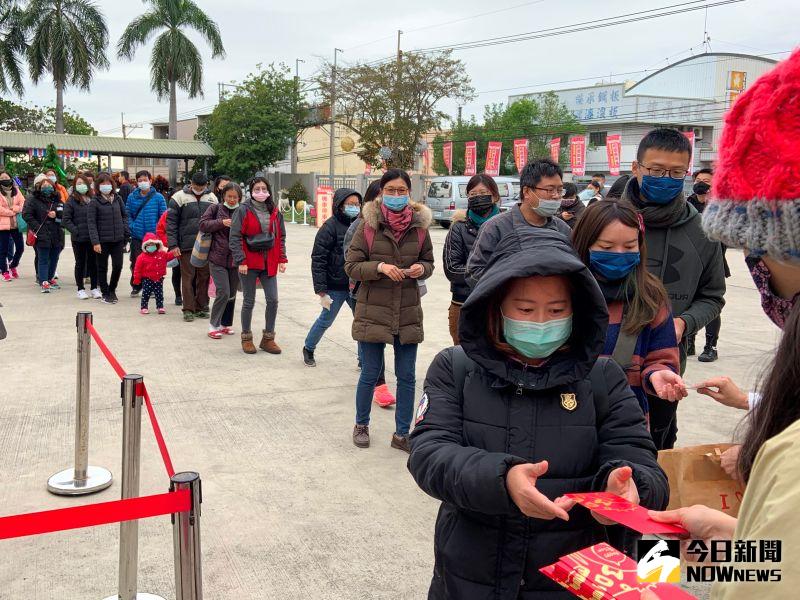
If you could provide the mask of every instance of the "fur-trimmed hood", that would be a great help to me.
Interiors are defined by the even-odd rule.
[[[459,209],[454,212],[451,218],[451,223],[463,222],[467,222],[467,211],[463,209]]]
[[[409,201],[408,205],[413,211],[411,227],[417,227],[425,229],[429,228],[432,222],[432,211],[425,205],[417,202]],[[384,218],[380,208],[382,202],[381,198],[365,204],[362,209],[362,215],[367,225],[377,230],[379,224],[384,223]]]
[[[141,248],[144,253],[145,249],[145,246],[149,244],[154,243],[158,246],[158,251],[162,251],[165,249],[162,240],[154,233],[151,232],[146,234],[142,242]]]

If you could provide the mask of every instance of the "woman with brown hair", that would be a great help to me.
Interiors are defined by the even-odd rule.
[[[559,232],[542,230],[529,244],[491,264],[463,306],[459,332],[461,345],[439,352],[428,371],[411,441],[410,470],[421,489],[442,502],[436,524],[434,573],[428,598],[434,600],[474,598],[504,598],[529,599],[570,597],[567,593],[537,571],[564,555],[607,539],[617,528],[562,496],[568,492],[609,491],[651,508],[667,505],[668,487],[640,409],[621,369],[611,360],[600,357],[607,325],[606,305],[596,281]]]
[[[82,299],[99,299],[103,296],[98,287],[97,267],[88,225],[88,207],[92,199],[89,181],[85,176],[78,174],[73,181],[72,192],[64,208],[63,226],[70,232],[70,239],[75,260],[74,273],[77,289],[77,298]],[[85,291],[85,277],[90,279],[90,292]]]
[[[612,357],[623,369],[645,415],[649,416],[648,394],[673,402],[681,399],[688,394],[679,373],[679,354],[670,305],[663,284],[646,269],[647,256],[645,242],[637,211],[629,202],[612,200],[594,203],[585,210],[573,233],[573,248],[595,277],[608,305],[609,325],[602,355]]]

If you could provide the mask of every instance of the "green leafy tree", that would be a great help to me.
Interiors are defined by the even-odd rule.
[[[301,125],[306,112],[303,100],[285,65],[264,67],[258,65],[258,71],[249,75],[242,83],[237,85],[235,92],[226,95],[198,131],[198,137],[211,145],[216,153],[215,171],[228,173],[238,180],[245,180],[258,170],[284,158]]]
[[[27,43],[24,28],[24,14],[16,0],[0,0],[0,91],[9,94],[12,90],[21,97],[24,91],[22,76],[22,61],[27,48]]]
[[[56,133],[56,107],[43,108],[38,106],[28,106],[12,102],[8,100],[0,99],[0,130],[42,133]],[[79,135],[97,135],[97,130],[87,121],[79,115],[65,108],[63,113],[64,117],[64,133]]]
[[[335,97],[337,122],[341,122],[359,135],[361,147],[357,151],[358,156],[367,163],[377,167],[381,162],[377,154],[383,146],[392,150],[386,165],[408,169],[413,168],[418,142],[431,130],[439,129],[447,115],[436,107],[445,98],[462,104],[474,98],[474,92],[462,61],[452,58],[451,51],[429,55],[410,53],[402,55],[401,61],[391,61],[374,64],[359,64],[345,68],[337,68]],[[324,101],[330,106],[332,86],[332,65],[326,64],[317,79]]]
[[[309,199],[308,193],[305,187],[299,179],[288,189],[288,198],[292,206],[301,201],[308,201]]]
[[[190,29],[199,33],[210,46],[213,58],[223,58],[225,53],[218,25],[212,20],[191,0],[144,0],[150,9],[136,18],[127,26],[117,45],[118,58],[132,60],[137,49],[158,33],[150,56],[151,88],[160,100],[169,97],[169,139],[177,139],[177,111],[176,96],[178,87],[187,92],[190,98],[203,97],[203,62],[199,50],[186,34],[185,30]],[[175,185],[177,178],[177,161],[170,158],[169,165],[170,184]]]
[[[547,92],[534,99],[522,99],[510,105],[496,104],[485,107],[483,124],[479,124],[474,117],[468,121],[454,124],[450,134],[437,136],[434,142],[434,170],[439,174],[447,174],[447,169],[443,161],[442,144],[449,140],[453,141],[453,174],[464,173],[464,148],[467,141],[477,141],[477,164],[479,172],[485,163],[488,141],[499,141],[503,143],[500,165],[500,175],[517,175],[513,154],[513,139],[526,137],[529,141],[528,157],[532,158],[549,157],[549,141],[554,137],[562,137],[561,155],[559,162],[563,165],[567,164],[568,150],[566,140],[570,135],[583,133],[585,129],[554,92]]]
[[[108,68],[109,64],[105,52],[108,42],[108,31],[103,14],[91,0],[31,0],[25,12],[24,27],[32,33],[27,52],[30,75],[33,82],[38,83],[47,72],[51,75],[56,89],[55,124],[56,133],[64,133],[64,89],[71,85],[88,91],[96,70]]]

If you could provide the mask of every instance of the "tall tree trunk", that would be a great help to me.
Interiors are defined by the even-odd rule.
[[[62,134],[65,132],[64,127],[64,115],[63,92],[64,86],[62,82],[56,81],[56,91],[57,95],[56,100],[56,115],[55,128],[57,134]]]
[[[169,118],[169,140],[177,140],[177,117],[176,94],[176,83],[174,79],[170,83],[170,95]],[[178,168],[177,159],[173,158],[168,160],[169,172],[169,179],[170,185],[175,186],[177,182],[177,174]]]

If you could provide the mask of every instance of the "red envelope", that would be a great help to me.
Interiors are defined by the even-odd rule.
[[[565,495],[585,507],[604,517],[644,534],[666,534],[688,536],[689,532],[681,527],[669,524],[661,523],[655,521],[649,517],[648,510],[640,505],[636,505],[617,495],[606,492],[597,492],[593,493],[574,493]]]

